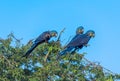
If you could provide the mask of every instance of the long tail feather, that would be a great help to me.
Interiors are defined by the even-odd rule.
[[[25,55],[22,56],[27,58],[30,54],[38,45],[36,42],[35,45],[34,43],[28,51],[27,51]]]
[[[72,47],[68,47],[70,48],[66,48],[66,49],[62,51],[58,54],[56,59],[59,59],[60,57],[61,56],[67,54],[67,52],[69,52],[74,48]]]

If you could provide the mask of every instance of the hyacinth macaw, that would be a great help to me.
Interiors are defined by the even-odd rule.
[[[25,55],[22,56],[25,57],[27,58],[32,51],[40,44],[45,42],[48,43],[48,41],[49,41],[51,37],[57,37],[57,31],[53,30],[51,31],[46,31],[44,32],[40,35],[39,36],[34,42],[30,49],[27,51]]]
[[[84,28],[85,27],[81,26],[77,28],[76,31],[76,35],[73,37],[71,41],[77,37],[79,35],[84,33]]]
[[[76,30],[76,35],[72,38],[70,42],[74,40],[76,37],[84,33],[84,27],[83,26],[79,26]],[[71,52],[73,53],[79,48],[78,47],[76,48]],[[79,47],[80,48],[80,50],[83,46],[83,45]],[[66,48],[66,47],[65,46],[65,48]]]
[[[59,58],[61,56],[66,54],[66,53],[71,51],[76,48],[78,49],[79,48],[83,48],[81,47],[86,46],[90,39],[95,36],[95,32],[92,30],[88,30],[85,34],[81,34],[79,35],[75,38],[69,42],[65,49],[66,50],[64,50],[58,54],[57,58]]]

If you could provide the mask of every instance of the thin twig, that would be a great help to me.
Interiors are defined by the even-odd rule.
[[[13,35],[11,36],[18,42],[19,42],[24,38],[18,39]]]
[[[44,59],[44,62],[46,62],[48,57],[50,53],[50,52],[49,50]]]
[[[68,41],[69,43],[72,36],[71,35],[68,39],[68,40],[65,44],[64,48],[66,48],[66,47],[68,43]]]
[[[65,28],[63,28],[63,29],[60,33],[58,37],[57,41],[60,41],[60,38],[62,34],[65,30]]]
[[[91,64],[95,66],[95,67],[98,66],[98,65],[88,60],[87,58],[83,57],[84,60]],[[111,71],[112,70],[107,69],[104,67],[103,67],[100,65],[103,69],[110,73],[116,75],[114,74],[118,74]]]
[[[13,67],[9,60],[3,55],[1,56],[8,62],[9,66],[12,66]]]

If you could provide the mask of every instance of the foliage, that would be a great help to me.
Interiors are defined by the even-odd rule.
[[[113,81],[119,79],[120,79],[120,75],[119,74],[115,74],[105,70],[100,64],[95,64],[97,63],[87,61],[84,56],[85,56],[84,54],[80,54],[76,53],[72,54],[68,54],[64,56],[62,56],[60,60],[56,60],[56,57],[59,51],[63,49],[61,45],[60,41],[50,41],[50,43],[49,44],[45,43],[42,44],[37,47],[31,54],[29,58],[21,58],[30,47],[32,45],[32,41],[29,41],[28,44],[24,45],[25,44],[21,44],[21,41],[15,38],[13,34],[11,33],[12,34],[8,35],[7,39],[0,39],[0,81]]]

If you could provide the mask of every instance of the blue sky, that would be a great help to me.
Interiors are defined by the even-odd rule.
[[[58,31],[59,32],[65,27],[66,29],[62,36],[63,45],[67,42],[70,36],[74,36],[77,27],[82,25],[85,29],[85,31],[92,29],[96,32],[96,37],[89,42],[90,46],[79,51],[80,53],[87,52],[86,56],[85,57],[92,61],[95,61],[100,62],[101,65],[111,70],[116,73],[120,73],[120,63],[119,65],[120,57],[120,29],[120,4],[119,6],[120,1],[118,0],[67,0],[18,0],[0,0],[0,37],[4,38],[8,37],[7,36],[10,32],[14,32],[15,36],[18,38],[23,38],[22,43],[26,44],[29,40],[35,38],[44,31],[53,29]]]

